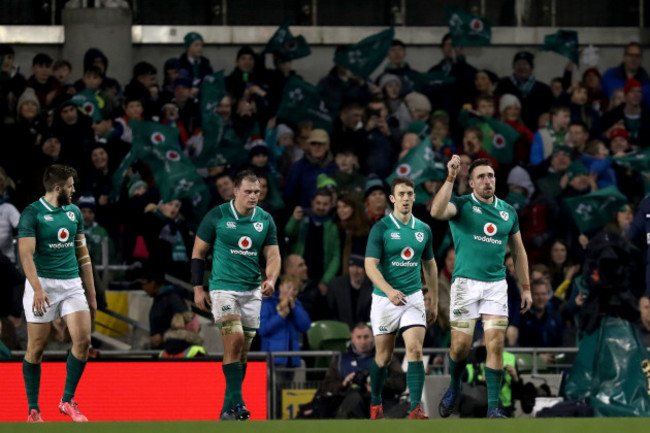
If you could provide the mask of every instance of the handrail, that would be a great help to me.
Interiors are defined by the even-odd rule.
[[[127,324],[131,325],[136,328],[146,332],[150,332],[149,326],[145,325],[130,317],[121,314],[107,308],[108,309],[99,310],[108,315],[116,318],[127,323]]]

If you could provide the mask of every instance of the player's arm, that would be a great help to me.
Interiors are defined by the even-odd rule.
[[[510,236],[509,241],[510,250],[515,264],[515,272],[518,279],[523,288],[521,308],[522,308],[522,314],[529,310],[532,305],[532,301],[528,269],[528,261],[526,252],[523,243],[520,231]]]
[[[87,246],[86,239],[84,234],[77,234],[75,238],[75,252],[79,268],[79,272],[85,291],[86,296],[90,310],[91,319],[94,320],[97,311],[96,292],[94,283],[94,279],[91,260]]]
[[[263,297],[270,297],[274,292],[275,288],[275,284],[279,276],[281,268],[281,259],[278,245],[268,245],[264,247],[263,253],[266,259],[266,267],[265,272],[266,278],[261,287]]]
[[[384,293],[394,305],[400,305],[405,303],[406,295],[400,291],[394,289],[384,278],[378,268],[379,259],[371,257],[366,257],[364,264],[366,274],[376,287]]]
[[[197,306],[202,309],[208,311],[211,305],[211,301],[203,287],[203,283],[205,267],[205,258],[210,248],[210,244],[202,240],[197,234],[192,252],[191,265],[191,283],[194,289],[194,301]]]
[[[460,157],[454,154],[448,164],[448,171],[449,173],[447,179],[442,185],[434,198],[431,208],[431,216],[440,220],[447,220],[453,218],[457,212],[456,206],[452,203],[450,201],[453,190],[454,182],[460,166]]]
[[[422,265],[424,272],[424,278],[431,297],[431,304],[430,309],[427,313],[427,324],[431,325],[437,320],[438,302],[438,270],[435,258],[428,260],[422,260]]]
[[[18,241],[19,253],[24,273],[32,288],[33,288],[34,294],[32,309],[35,315],[42,316],[50,305],[49,299],[42,287],[38,278],[35,264],[33,258],[36,246],[36,237],[20,237]]]

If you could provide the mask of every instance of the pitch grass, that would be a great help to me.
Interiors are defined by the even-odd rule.
[[[85,424],[79,424],[68,422],[38,424],[16,423],[0,423],[0,432],[16,433],[31,432],[64,433],[82,432],[103,433],[175,433],[194,432],[243,433],[388,433],[506,433],[617,433],[649,432],[650,418],[586,418],[558,419],[512,419],[498,420],[470,419],[396,420],[371,421],[367,420],[316,420],[225,422],[100,422]]]

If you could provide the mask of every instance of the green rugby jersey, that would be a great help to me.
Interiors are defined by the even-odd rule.
[[[497,281],[505,279],[505,256],[506,246],[510,236],[519,232],[519,227],[517,214],[513,207],[495,196],[493,204],[487,204],[480,200],[473,194],[453,198],[449,201],[456,206],[457,213],[449,222],[454,243],[456,256],[452,279],[462,277],[485,282]]]
[[[232,200],[213,209],[205,216],[198,229],[197,236],[206,243],[213,244],[213,259],[209,290],[247,291],[257,288],[261,283],[259,257],[266,245],[278,245],[276,226],[271,216],[259,207],[256,207],[250,215],[244,216],[238,213],[234,205]]]
[[[74,241],[76,235],[84,233],[83,221],[81,213],[78,207],[74,204],[57,207],[52,206],[42,197],[37,201],[31,204],[22,212],[18,227],[18,234],[19,238],[33,237],[37,240],[33,257],[38,276],[43,278],[62,279],[70,279],[79,277],[79,268],[76,256]]]
[[[404,225],[392,213],[383,218],[372,227],[369,235],[366,252],[366,257],[379,259],[378,268],[385,280],[395,289],[409,295],[421,290],[422,286],[421,273],[421,260],[430,260],[434,258],[432,242],[432,233],[429,226],[413,216],[408,224]],[[374,289],[373,293],[382,296],[387,296],[373,284]]]

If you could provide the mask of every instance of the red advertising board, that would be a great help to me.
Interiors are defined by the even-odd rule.
[[[218,420],[223,401],[225,385],[221,362],[211,361],[180,361],[132,361],[126,362],[92,361],[87,364],[75,397],[82,412],[92,421],[207,420]],[[0,422],[18,421],[23,423],[27,417],[28,409],[22,371],[22,362],[1,362],[0,369],[2,400],[0,407]],[[39,403],[44,421],[65,421],[69,419],[58,412],[58,404],[62,396],[65,382],[66,362],[43,362],[42,369]],[[265,362],[249,362],[243,388],[244,401],[251,414],[251,419],[260,420],[266,419],[267,409],[267,368]]]

